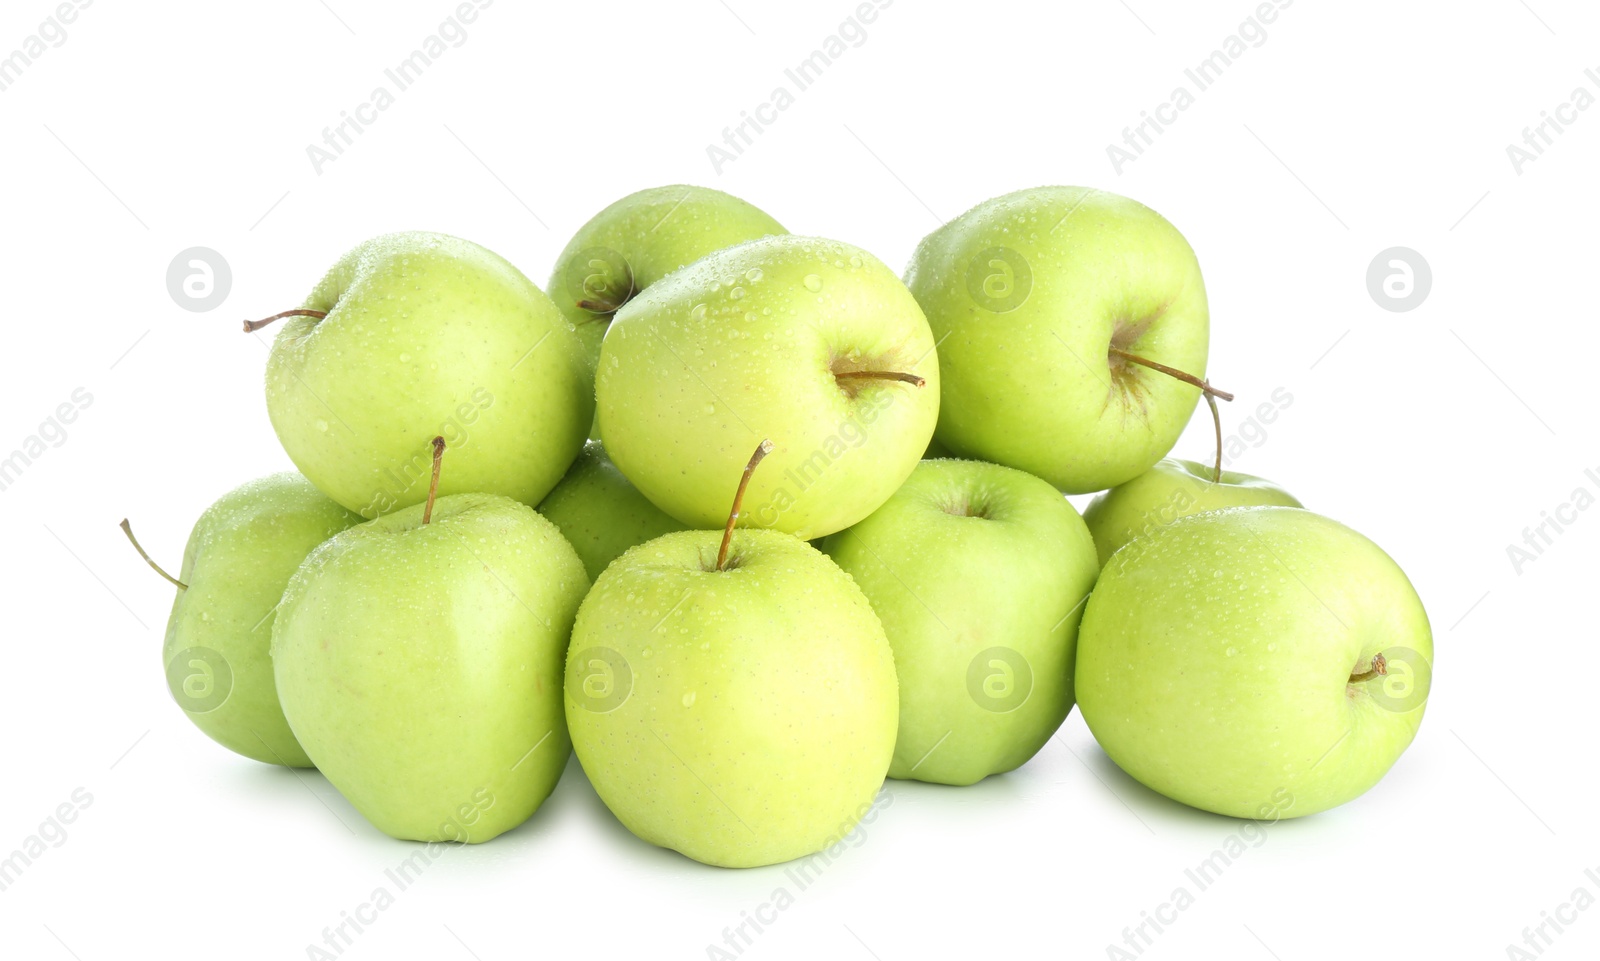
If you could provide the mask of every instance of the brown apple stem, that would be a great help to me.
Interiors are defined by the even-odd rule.
[[[1387,675],[1387,662],[1381,651],[1371,659],[1371,666],[1368,671],[1357,674],[1352,674],[1349,680],[1352,684],[1365,682],[1374,678]]]
[[[161,576],[181,590],[188,590],[188,585],[171,576],[150,557],[140,544],[132,532],[128,519],[123,519],[119,525],[140,556]]]
[[[443,456],[446,446],[446,442],[442,436],[436,436],[432,441],[433,451],[432,472],[429,490],[422,520],[423,525],[430,523],[439,484]]]
[[[1162,373],[1201,389],[1208,396],[1213,396],[1226,401],[1233,401],[1234,395],[1210,385],[1208,381],[1191,374],[1112,346],[1108,349],[1110,354],[1120,357],[1129,362],[1137,364]]]
[[[838,373],[834,376],[839,380],[848,379],[874,379],[893,380],[908,383],[920,388],[924,386],[926,382],[924,378],[912,373],[892,371],[884,371],[865,370],[861,371],[847,371]]]
[[[741,510],[743,498],[754,471],[759,464],[774,447],[770,439],[764,439],[755,450],[745,468],[734,498],[731,512],[724,531],[717,558],[716,570],[720,572],[724,570],[733,531]]]
[[[1223,445],[1222,428],[1219,409],[1215,399],[1210,393],[1205,393],[1204,396],[1209,406],[1214,421],[1216,445],[1216,456],[1212,483],[1221,484],[1223,461]]]
[[[619,310],[621,305],[613,304],[608,301],[580,300],[576,305],[581,309],[594,314],[612,314]]]
[[[243,328],[244,332],[249,333],[267,326],[280,319],[297,316],[306,316],[318,319],[323,319],[327,316],[326,312],[307,309],[296,309],[286,311],[255,321],[248,320],[244,321]]]

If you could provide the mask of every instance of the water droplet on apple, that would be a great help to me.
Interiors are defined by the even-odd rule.
[[[642,650],[641,655],[642,657],[647,659],[653,657],[653,649],[648,647],[647,647]]]
[[[715,405],[712,403],[707,403],[705,410],[706,415],[714,415],[716,411]]]
[[[752,282],[759,282],[763,279],[764,275],[763,271],[758,267],[754,267],[745,272],[745,277]]]
[[[740,299],[745,295],[745,291],[743,287],[734,286],[729,293],[729,298],[735,300]]]
[[[822,288],[822,280],[817,274],[808,274],[803,279],[803,284],[808,291],[815,292],[819,292]]]
[[[1225,656],[1230,657],[1236,656],[1238,652],[1236,647],[1230,646],[1225,649]]]
[[[692,308],[690,315],[692,320],[699,321],[703,321],[707,315],[707,304],[701,303]]]
[[[681,699],[682,706],[686,708],[692,707],[696,699],[696,693],[691,691],[684,694]]]
[[[327,432],[329,429],[329,424],[324,420],[319,419],[315,423],[317,430],[321,432]]]

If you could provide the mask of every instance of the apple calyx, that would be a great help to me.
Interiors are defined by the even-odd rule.
[[[1353,673],[1349,680],[1350,684],[1362,683],[1387,674],[1387,661],[1381,652],[1373,656],[1370,663],[1370,669],[1359,674]]]
[[[741,510],[742,502],[753,472],[766,455],[772,451],[773,445],[770,439],[763,439],[752,455],[745,468],[735,494],[729,518],[727,522],[718,552],[715,570],[721,572],[726,570],[726,562],[733,531]]]
[[[280,319],[296,316],[308,316],[319,320],[326,318],[327,312],[308,309],[295,309],[286,311],[256,321],[246,320],[243,324],[243,332],[250,333],[267,326]]]
[[[151,558],[142,547],[132,532],[130,522],[125,517],[119,525],[136,551],[146,562],[153,569],[161,576],[181,590],[188,590],[188,585],[170,575]]]
[[[1137,364],[1170,376],[1200,389],[1208,404],[1214,423],[1216,439],[1216,454],[1213,475],[1213,483],[1221,483],[1223,449],[1222,426],[1216,400],[1234,401],[1234,394],[1214,387],[1208,380],[1130,352],[1114,345],[1108,347],[1108,353],[1129,363]]]
[[[446,442],[442,436],[435,436],[432,441],[433,453],[431,481],[422,519],[422,526],[430,523],[435,500],[437,495],[443,456],[446,446]]]

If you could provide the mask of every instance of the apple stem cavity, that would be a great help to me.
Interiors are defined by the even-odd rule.
[[[764,439],[758,446],[745,467],[734,497],[730,514],[719,549],[715,569],[719,572],[724,571],[733,532],[742,507],[742,502],[747,488],[755,469],[768,453],[772,451],[773,445],[770,439]]]
[[[1115,346],[1110,346],[1109,353],[1129,362],[1149,368],[1201,389],[1209,397],[1215,397],[1227,401],[1235,400],[1233,394],[1216,388],[1204,379],[1180,370],[1132,353]]]
[[[1223,445],[1220,414],[1215,401],[1219,398],[1226,401],[1234,400],[1234,394],[1214,387],[1206,380],[1186,372],[1129,352],[1113,345],[1108,350],[1109,354],[1119,357],[1127,362],[1137,364],[1162,373],[1200,389],[1210,407],[1216,431],[1216,457],[1213,475],[1213,483],[1221,483]]]
[[[430,523],[439,484],[443,456],[446,446],[446,442],[442,436],[437,436],[432,439],[433,453],[431,481],[422,519],[423,526]]]
[[[1387,661],[1381,652],[1371,658],[1370,670],[1357,674],[1352,674],[1349,680],[1351,684],[1362,683],[1387,674]]]
[[[188,590],[188,585],[170,575],[148,555],[132,532],[130,523],[125,517],[119,525],[136,551],[146,562],[153,569],[161,576],[181,590]]]
[[[897,381],[911,384],[919,388],[925,386],[926,379],[913,373],[893,371],[860,370],[862,371],[846,371],[835,374],[836,380],[876,379]]]
[[[312,317],[319,320],[327,316],[327,312],[308,309],[295,309],[286,311],[256,321],[246,320],[243,324],[243,332],[250,333],[267,326],[278,320],[289,317],[300,316]]]

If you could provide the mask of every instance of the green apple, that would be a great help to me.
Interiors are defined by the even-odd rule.
[[[1076,676],[1080,711],[1101,747],[1123,770],[1155,791],[1191,806],[1234,817],[1260,819],[1308,815],[1347,802],[1377,784],[1411,742],[1424,714],[1431,679],[1432,643],[1428,619],[1416,592],[1396,563],[1369,539],[1329,519],[1292,507],[1239,507],[1187,516],[1135,539],[1111,557],[1089,602],[1080,632]]]
[[[1118,485],[1143,473],[1173,447],[1202,393],[1198,387],[1145,365],[1158,363],[1197,380],[1203,377],[1208,353],[1208,308],[1202,276],[1193,250],[1173,225],[1143,204],[1113,194],[1080,187],[1038,187],[986,201],[927,236],[917,248],[905,279],[938,338],[943,389],[937,439],[955,453],[1033,472],[1068,493],[1088,493]]]
[[[684,526],[649,502],[611,462],[600,441],[590,441],[579,455],[565,477],[538,506],[539,512],[558,527],[582,560],[591,581],[627,549],[670,532],[683,530]]]
[[[766,236],[788,233],[781,224],[755,206],[722,191],[687,185],[671,185],[638,191],[611,204],[584,224],[560,253],[548,285],[549,294],[580,335],[590,368],[598,361],[601,343],[614,313],[634,296],[668,274],[716,250]]]
[[[329,499],[298,473],[287,472],[252,481],[223,496],[203,512],[191,532],[176,581],[178,585],[163,644],[162,657],[171,694],[197,728],[222,745],[255,761],[308,768],[312,763],[293,735],[280,706],[269,652],[275,613],[290,577],[311,551],[335,534],[362,520]]]
[[[899,683],[899,730],[889,777],[965,785],[1024,764],[1050,739],[1073,706],[1074,649],[1083,605],[1100,570],[1089,533],[1073,506],[1049,483],[1018,470],[975,461],[935,460],[922,462],[901,489],[867,519],[828,538],[824,549],[861,588],[881,620],[895,656]]]
[[[378,829],[399,839],[484,842],[526,821],[552,791],[569,756],[569,742],[560,694],[564,651],[574,616],[588,585],[581,560],[552,524],[518,501],[492,494],[458,494],[400,510],[342,532],[311,554],[290,580],[273,631],[272,650],[282,710],[306,752],[332,784]]]
[[[574,748],[596,792],[621,822],[640,838],[716,866],[747,867],[787,861],[837,843],[870,808],[893,754],[898,709],[894,659],[880,623],[856,584],[828,558],[802,540],[770,530],[734,532],[731,517],[724,533],[683,530],[633,548],[605,570],[580,608],[567,660],[565,702]],[[754,465],[770,446],[764,442],[736,491],[734,519]]]
[[[1302,507],[1300,502],[1275,482],[1244,473],[1223,470],[1218,480],[1214,465],[1203,465],[1194,461],[1166,458],[1137,477],[1097,496],[1086,508],[1083,517],[1094,539],[1102,566],[1121,546],[1141,535],[1190,514],[1231,507],[1254,506]]]
[[[266,390],[270,419],[290,458],[317,487],[344,506],[370,518],[425,500],[428,490],[431,437],[442,433],[452,449],[452,463],[440,493],[495,492],[534,505],[558,482],[584,442],[592,416],[592,396],[578,336],[547,296],[504,259],[471,242],[438,234],[402,232],[369,240],[343,257],[279,331],[267,363]]]
[[[713,253],[647,288],[618,312],[604,343],[596,384],[601,432],[612,460],[650,501],[691,528],[720,527],[748,449],[764,436],[773,439],[776,448],[750,488],[750,523],[812,539],[854,524],[884,502],[911,473],[931,438],[939,406],[939,363],[932,334],[914,299],[891,271],[868,253],[845,243],[779,235]]]

